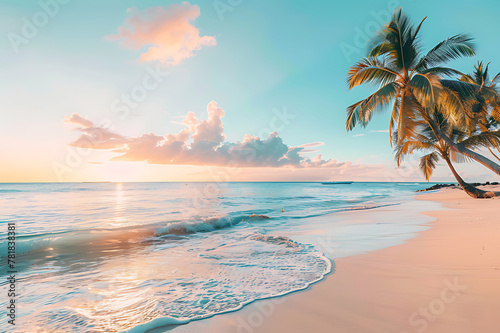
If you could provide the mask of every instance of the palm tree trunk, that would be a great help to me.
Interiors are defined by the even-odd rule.
[[[461,188],[470,196],[474,198],[491,198],[499,195],[498,194],[498,193],[493,192],[489,191],[489,192],[478,189],[475,187],[465,182],[458,173],[455,169],[450,160],[448,156],[444,155],[446,156],[442,156],[443,158],[447,163],[449,167]]]
[[[433,129],[435,133],[438,138],[443,140],[449,147],[455,151],[460,153],[480,163],[495,173],[500,176],[500,165],[499,165],[487,158],[461,145],[454,142],[441,131],[438,127],[434,125],[432,121],[428,121],[429,124]]]

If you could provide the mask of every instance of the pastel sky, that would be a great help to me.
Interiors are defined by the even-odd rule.
[[[197,1],[135,0],[53,0],[29,1],[5,0],[0,3],[0,46],[1,155],[0,182],[65,181],[309,181],[333,180],[424,181],[413,160],[396,169],[387,131],[389,113],[380,114],[365,128],[357,128],[352,132],[345,132],[345,107],[370,94],[370,87],[362,87],[349,91],[345,82],[348,68],[365,53],[366,36],[370,35],[386,21],[393,9],[400,5],[416,21],[429,16],[421,31],[426,49],[455,34],[466,32],[477,38],[478,57],[456,61],[452,66],[468,73],[477,60],[492,61],[491,68],[499,73],[500,66],[497,22],[500,6],[497,1],[429,0],[352,1],[234,0]],[[457,166],[468,181],[497,180],[490,171],[475,163]],[[451,172],[442,164],[431,181],[452,181]]]

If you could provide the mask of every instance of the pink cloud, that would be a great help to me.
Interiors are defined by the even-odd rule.
[[[67,117],[67,121],[80,127],[76,129],[82,133],[80,137],[70,145],[77,147],[111,150],[119,155],[111,159],[117,161],[146,161],[152,164],[200,165],[219,166],[250,167],[293,167],[297,168],[330,167],[344,165],[334,160],[323,160],[320,154],[311,159],[300,155],[305,149],[301,147],[291,147],[285,144],[276,132],[271,133],[265,140],[248,134],[242,140],[235,143],[226,142],[222,119],[226,113],[213,101],[207,105],[207,119],[199,120],[193,112],[189,112],[182,121],[184,128],[177,133],[171,133],[161,136],[151,133],[136,137],[125,137],[100,126],[96,126],[86,119],[85,127],[81,126],[83,117],[77,114]],[[304,146],[319,146],[318,142]]]
[[[337,161],[333,159],[327,160],[329,161],[322,160],[320,153],[313,158],[311,159],[307,159],[302,162],[303,167],[335,167],[337,168],[346,165],[346,162],[337,162]]]
[[[74,113],[70,116],[65,116],[64,121],[70,124],[79,126],[75,129],[83,133],[77,140],[70,144],[71,146],[84,148],[101,149],[111,149],[123,146],[129,141],[126,138],[101,126],[95,126],[94,123],[88,120],[77,113]]]
[[[302,148],[301,153],[309,153],[318,152],[321,150],[315,149],[303,149]]]
[[[82,128],[86,128],[94,126],[93,125],[93,123],[85,118],[81,117],[79,114],[75,113],[74,113],[70,116],[66,116],[64,119],[64,121],[71,124],[78,125]]]
[[[323,146],[324,144],[324,142],[311,142],[313,143],[308,143],[300,145],[299,147],[308,148]]]
[[[146,46],[148,47],[147,51],[140,56],[140,62],[155,61],[159,61],[166,64],[177,65],[183,60],[188,58],[194,56],[194,51],[200,50],[202,46],[212,46],[216,45],[216,39],[212,36],[200,36],[200,31],[191,23],[200,16],[200,8],[196,5],[192,5],[187,2],[183,2],[180,4],[172,4],[167,8],[160,6],[147,8],[141,12],[136,6],[128,9],[129,17],[125,22],[124,26],[119,27],[116,35],[111,35],[104,37],[108,40],[120,40],[123,48],[138,50]]]

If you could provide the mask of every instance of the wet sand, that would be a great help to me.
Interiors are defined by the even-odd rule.
[[[439,333],[447,332],[462,333],[480,332],[485,333],[500,333],[500,202],[499,198],[478,200],[467,197],[460,189],[443,189],[417,196],[418,200],[430,200],[442,203],[448,209],[424,213],[436,219],[429,228],[403,244],[367,253],[335,260],[336,270],[324,280],[312,286],[307,290],[279,298],[255,302],[238,311],[221,315],[173,328],[172,332],[202,332],[213,333],[236,332],[240,333],[301,332],[354,332],[407,333],[416,332]],[[498,191],[499,187],[488,187]]]

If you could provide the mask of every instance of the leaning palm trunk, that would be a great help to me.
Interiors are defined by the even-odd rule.
[[[499,165],[487,158],[482,155],[475,152],[461,145],[454,142],[440,130],[437,126],[433,126],[433,124],[429,123],[432,127],[437,137],[441,139],[453,150],[476,161],[480,163],[500,176],[500,165]]]
[[[461,188],[470,196],[474,198],[490,198],[498,196],[500,196],[500,192],[485,191],[478,189],[475,187],[465,182],[458,173],[455,169],[450,160],[448,156],[442,156],[443,158],[447,163],[449,167]]]

